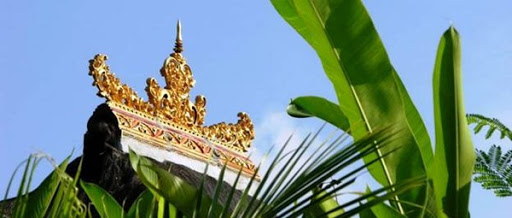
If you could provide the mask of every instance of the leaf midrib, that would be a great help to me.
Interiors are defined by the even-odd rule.
[[[351,91],[352,92],[358,108],[362,117],[366,127],[371,134],[373,132],[372,128],[367,118],[364,110],[359,99],[357,91],[355,90],[353,86],[350,78],[347,74],[343,63],[339,54],[336,50],[331,38],[327,31],[326,32],[325,24],[322,20],[315,4],[310,0],[308,1],[314,12],[318,22],[321,26],[324,33],[334,55],[335,56],[343,74],[347,81]],[[389,185],[393,185],[393,183],[388,169],[380,148],[377,143],[375,143],[377,154],[379,158],[387,180]],[[400,210],[401,214],[405,214],[400,204],[400,200],[396,194],[394,197]],[[394,187],[390,190],[394,191]]]
[[[456,135],[455,133],[456,164],[455,168],[456,172],[456,180],[455,178],[456,187],[454,195],[455,197],[455,208],[456,214],[461,214],[460,207],[459,208],[460,200],[457,191],[460,187],[460,168],[459,170],[460,164],[460,136],[461,132],[460,132],[458,112],[459,110],[459,95],[455,93],[454,97],[455,105],[454,103],[455,109],[454,113],[455,121],[455,127]],[[456,73],[458,64],[457,60],[453,60],[455,61],[451,61],[452,65],[453,73],[452,71],[453,79],[453,83],[454,91],[459,89],[458,79]],[[457,46],[459,46],[455,44],[459,42],[454,41],[453,30],[451,28],[450,35],[451,46],[452,52],[452,58],[457,59],[455,52],[457,52]]]

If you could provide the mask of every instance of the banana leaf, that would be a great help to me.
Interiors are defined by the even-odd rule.
[[[384,204],[385,203],[380,203],[363,212],[364,213],[360,213],[360,217],[363,218],[371,218],[375,217],[380,218],[402,218],[407,216],[401,214],[396,210],[388,205]],[[366,193],[372,193],[371,189],[367,186],[366,191]],[[373,200],[374,198],[373,197],[368,199],[369,200]]]
[[[450,27],[442,36],[439,44],[434,71],[433,81],[436,149],[435,148],[434,173],[430,176],[434,183],[436,199],[438,209],[438,217],[469,217],[468,209],[470,189],[473,168],[476,157],[465,115],[463,96],[461,66],[461,52],[459,36],[455,28]]]
[[[343,114],[341,110],[338,105],[323,98],[315,96],[302,96],[292,100],[287,109],[287,113],[291,116],[299,118],[302,118],[314,116],[319,118],[337,127],[346,132],[349,132],[350,125],[347,119]]]
[[[334,109],[328,113],[338,114],[340,119],[347,119],[350,124],[351,134],[356,140],[371,132],[376,128],[392,123],[397,127],[401,135],[391,145],[377,150],[376,154],[365,157],[366,162],[392,150],[399,149],[381,160],[380,167],[369,168],[371,174],[380,183],[385,186],[393,184],[414,177],[427,175],[429,167],[433,159],[431,144],[425,127],[418,113],[393,67],[368,13],[360,0],[272,0],[273,5],[279,13],[313,48],[321,60],[325,73],[334,86],[342,113]],[[416,191],[404,193],[395,198],[395,202],[406,201],[423,206],[427,198],[426,187],[420,187]],[[414,209],[406,205],[395,204],[402,214]],[[334,120],[325,120],[331,124]]]

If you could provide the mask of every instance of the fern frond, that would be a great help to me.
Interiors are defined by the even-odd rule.
[[[475,177],[474,181],[479,183],[486,189],[494,191],[495,195],[499,197],[503,197],[512,196],[512,150],[510,150],[502,156],[501,146],[492,145],[487,153],[484,151],[477,149],[477,157],[476,164],[474,170]]]
[[[506,137],[510,139],[512,142],[512,131],[497,119],[495,118],[489,118],[482,115],[476,114],[468,114],[466,115],[468,123],[469,124],[476,124],[473,130],[475,134],[479,133],[482,129],[485,126],[489,126],[489,128],[486,134],[485,138],[487,139],[491,137],[495,131],[499,131],[501,135],[500,136],[501,140],[502,139]]]

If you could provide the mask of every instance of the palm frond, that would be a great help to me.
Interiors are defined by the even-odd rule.
[[[475,167],[475,176],[474,181],[479,183],[486,189],[494,191],[495,195],[499,197],[503,197],[512,196],[512,150],[510,150],[503,155],[502,156],[502,151],[500,146],[492,145],[488,152],[483,151],[477,149],[477,161]]]
[[[285,152],[286,147],[290,144],[290,137],[277,153],[269,168],[259,182],[254,181],[255,177],[249,182],[257,187],[248,186],[232,212],[229,208],[231,198],[226,202],[221,200],[216,189],[212,196],[204,194],[200,186],[199,190],[185,183],[168,172],[153,165],[144,158],[132,152],[130,154],[136,170],[142,181],[156,196],[162,196],[184,214],[190,216],[208,217],[213,216],[217,218],[221,213],[223,217],[295,217],[303,214],[319,204],[355,182],[357,176],[371,165],[378,162],[378,158],[364,164],[360,160],[364,157],[375,152],[375,141],[381,147],[386,146],[397,134],[390,129],[381,130],[353,143],[343,145],[347,138],[342,135],[329,143],[326,141],[320,144],[322,152],[318,152],[318,148],[314,149],[315,139],[319,133],[307,137],[290,153]],[[371,193],[335,207],[321,216],[338,215],[342,212],[347,216],[355,214],[371,205],[378,204],[408,190],[424,185],[424,178],[416,178],[405,183],[379,189]],[[250,189],[256,189],[250,197],[248,194]],[[329,182],[335,177],[336,184]],[[366,204],[358,205],[364,200]],[[218,181],[223,181],[221,175]],[[147,177],[154,174],[154,178]],[[238,179],[233,186],[237,186]]]
[[[486,139],[490,138],[496,131],[500,132],[500,138],[502,139],[506,137],[511,140],[512,140],[512,131],[506,126],[497,119],[495,118],[489,118],[482,115],[476,114],[467,114],[466,116],[469,125],[474,124],[476,124],[473,130],[475,134],[479,133],[482,129],[483,127],[488,126],[489,126],[489,128],[485,136]]]

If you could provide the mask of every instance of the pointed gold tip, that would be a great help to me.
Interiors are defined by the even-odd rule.
[[[181,29],[181,23],[179,19],[178,18],[177,25],[176,39],[174,51],[177,53],[181,53],[183,50],[182,40]]]
[[[177,41],[181,41],[182,40],[181,31],[181,23],[179,19],[178,18],[177,25],[177,34],[176,39]]]

